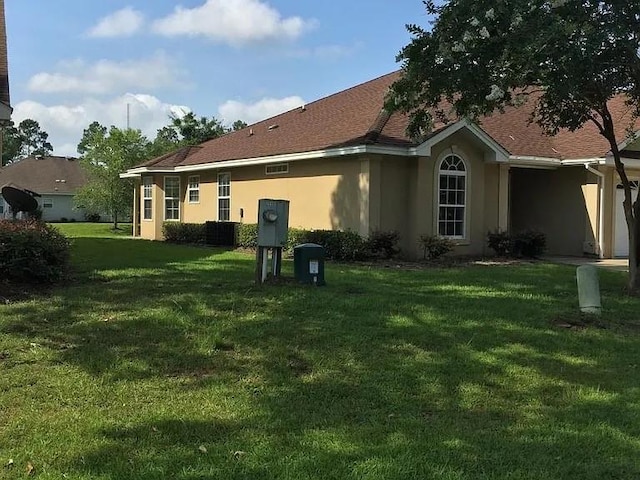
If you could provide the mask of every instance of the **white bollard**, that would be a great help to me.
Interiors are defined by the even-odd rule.
[[[577,268],[577,284],[578,288],[579,304],[581,312],[591,314],[600,315],[602,310],[598,274],[598,268],[592,265],[584,265]]]

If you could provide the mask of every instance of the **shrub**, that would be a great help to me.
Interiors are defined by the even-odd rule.
[[[45,223],[34,220],[22,221],[10,221],[0,221],[0,270],[5,278],[12,282],[41,283],[54,283],[64,278],[68,270],[69,264],[69,240],[55,228]]]
[[[296,245],[307,243],[312,243],[320,245],[325,248],[325,258],[335,260],[346,261],[363,260],[371,257],[368,242],[355,232],[349,231],[317,230],[307,230],[294,228],[290,228],[288,232],[288,240],[285,249],[290,253]],[[240,224],[238,232],[238,246],[244,248],[249,248],[253,249],[257,248],[257,224]]]
[[[400,237],[399,232],[393,230],[389,231],[380,231],[376,230],[371,233],[368,240],[368,245],[372,256],[378,256],[387,259],[389,259],[397,255],[400,251],[398,244]]]
[[[500,231],[498,230],[494,232],[489,232],[487,236],[488,246],[499,256],[506,256],[511,254],[513,250],[513,241],[510,234],[505,231]]]
[[[61,217],[60,222],[62,223],[66,223],[68,222],[68,218],[66,217]]]
[[[43,215],[43,211],[40,206],[37,209],[29,214],[30,218],[34,219],[35,220],[41,220]]]
[[[85,213],[85,220],[88,222],[96,223],[100,222],[101,217],[100,214],[96,213]]]
[[[546,237],[544,233],[534,230],[526,230],[513,235],[513,253],[516,255],[532,258],[536,258],[543,254],[546,249]]]
[[[455,246],[454,242],[447,238],[434,235],[420,235],[419,242],[423,249],[423,258],[431,260],[436,259],[449,252],[452,251]]]
[[[240,247],[253,249],[257,248],[257,244],[258,228],[257,224],[239,224],[237,234],[237,245]]]
[[[201,224],[174,222],[165,222],[163,225],[163,235],[166,242],[180,244],[204,244],[205,240],[205,225]]]

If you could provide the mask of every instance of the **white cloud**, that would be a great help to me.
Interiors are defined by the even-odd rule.
[[[280,99],[272,98],[264,98],[254,103],[245,103],[233,100],[228,101],[221,105],[218,110],[220,120],[226,123],[231,123],[237,120],[241,120],[249,124],[252,124],[257,122],[287,111],[301,106],[305,104],[304,100],[298,96],[291,96]]]
[[[78,93],[101,94],[118,93],[131,89],[152,90],[156,88],[177,85],[184,74],[165,53],[160,52],[150,58],[118,62],[109,60],[100,60],[92,64],[79,60],[67,61],[59,63],[55,72],[40,72],[31,77],[28,83],[28,89],[33,92],[46,93]]]
[[[13,121],[18,123],[27,117],[38,121],[42,129],[49,134],[49,139],[54,148],[54,153],[60,155],[77,155],[76,147],[81,138],[84,129],[88,127],[91,122],[97,121],[106,126],[114,125],[125,129],[127,120],[127,104],[129,107],[131,128],[140,129],[150,139],[155,138],[156,131],[169,123],[169,114],[174,113],[179,115],[191,110],[187,107],[165,103],[156,97],[148,94],[134,94],[129,93],[104,101],[92,98],[73,104],[47,105],[32,101],[23,101],[14,106]]]
[[[173,13],[166,17],[155,21],[152,27],[153,31],[159,34],[167,36],[204,36],[220,42],[238,45],[261,41],[298,38],[305,31],[313,27],[315,21],[305,20],[296,16],[285,18],[275,9],[261,0],[207,0],[203,5],[194,8],[176,7]]]
[[[128,37],[133,35],[141,29],[145,22],[143,14],[131,7],[126,7],[99,20],[97,24],[87,31],[87,36],[95,38]]]

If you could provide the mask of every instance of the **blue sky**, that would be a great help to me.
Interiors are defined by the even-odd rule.
[[[421,0],[360,0],[342,1],[280,0],[59,0],[5,0],[12,102],[15,121],[33,117],[48,132],[56,154],[73,155],[84,128],[95,119],[106,125],[126,126],[126,111],[129,104],[131,127],[140,129],[152,139],[157,129],[168,124],[168,114],[191,110],[199,115],[214,116],[229,123],[237,119],[252,123],[398,69],[394,56],[411,39],[404,26],[409,22],[427,26],[427,19]]]

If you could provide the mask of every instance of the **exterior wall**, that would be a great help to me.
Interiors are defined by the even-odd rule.
[[[455,240],[457,246],[454,253],[460,255],[475,255],[487,253],[486,236],[488,231],[497,229],[506,216],[506,207],[500,204],[500,198],[504,198],[507,186],[502,181],[500,164],[485,163],[483,151],[479,147],[479,142],[474,140],[468,135],[460,131],[433,147],[430,158],[421,156],[410,163],[408,188],[409,208],[407,251],[412,257],[420,257],[422,253],[418,241],[420,235],[437,235],[439,165],[443,158],[452,153],[464,159],[467,172],[465,239]]]
[[[59,195],[43,194],[41,198],[37,198],[39,206],[42,210],[43,214],[41,218],[45,221],[59,221],[63,218],[70,220],[81,221],[85,221],[85,211],[74,206],[73,200],[74,196],[72,195]],[[43,208],[44,199],[52,201],[52,208]]]
[[[373,230],[389,231],[394,230],[400,232],[400,247],[403,252],[414,251],[417,240],[411,232],[410,221],[413,211],[410,205],[410,200],[412,196],[409,186],[416,169],[416,160],[399,157],[381,157],[378,159],[380,166],[380,177],[378,197],[379,201],[379,223],[371,225]]]
[[[265,166],[253,166],[234,169],[229,171],[231,175],[231,221],[250,223],[256,223],[258,202],[261,197],[290,200],[289,223],[290,227],[323,229],[335,229],[360,231],[362,200],[360,193],[361,183],[366,184],[366,171],[361,180],[361,157],[325,159],[289,163],[289,172],[285,174],[265,175]],[[213,206],[213,220],[217,215],[217,174],[210,198],[204,202]],[[241,208],[245,217],[239,216]]]
[[[591,192],[593,187],[586,187],[587,197],[583,194],[583,186],[597,184],[597,179],[582,167],[565,167],[554,170],[516,168],[512,169],[511,182],[511,230],[515,232],[530,229],[536,229],[545,233],[547,238],[547,253],[558,255],[583,255],[587,243],[595,241],[592,234],[585,235],[589,221],[589,210],[597,209],[597,194],[594,198]]]
[[[289,173],[266,175],[264,165],[244,167],[218,171],[208,171],[180,174],[180,221],[187,223],[200,223],[218,220],[218,173],[229,173],[231,179],[230,220],[235,222],[256,223],[258,200],[262,198],[284,199],[291,201],[289,223],[291,227],[305,228],[350,230],[361,232],[364,223],[369,230],[369,222],[373,219],[372,225],[377,225],[379,197],[371,203],[369,192],[371,177],[379,186],[379,166],[370,166],[369,158],[356,156],[343,158],[289,162]],[[162,225],[164,221],[164,177],[176,175],[154,174],[152,202],[153,208],[152,220],[143,220],[144,202],[141,182],[136,188],[141,210],[140,233],[141,238],[162,240]],[[190,204],[186,195],[188,176],[200,175],[200,202]]]
[[[140,202],[140,237],[145,239],[158,240],[162,239],[162,226],[164,219],[164,175],[159,174],[149,175],[153,180],[152,193],[152,219],[146,221],[143,217],[144,211],[144,202],[141,182],[136,184],[138,192],[138,198]],[[143,175],[142,178],[148,177]]]

